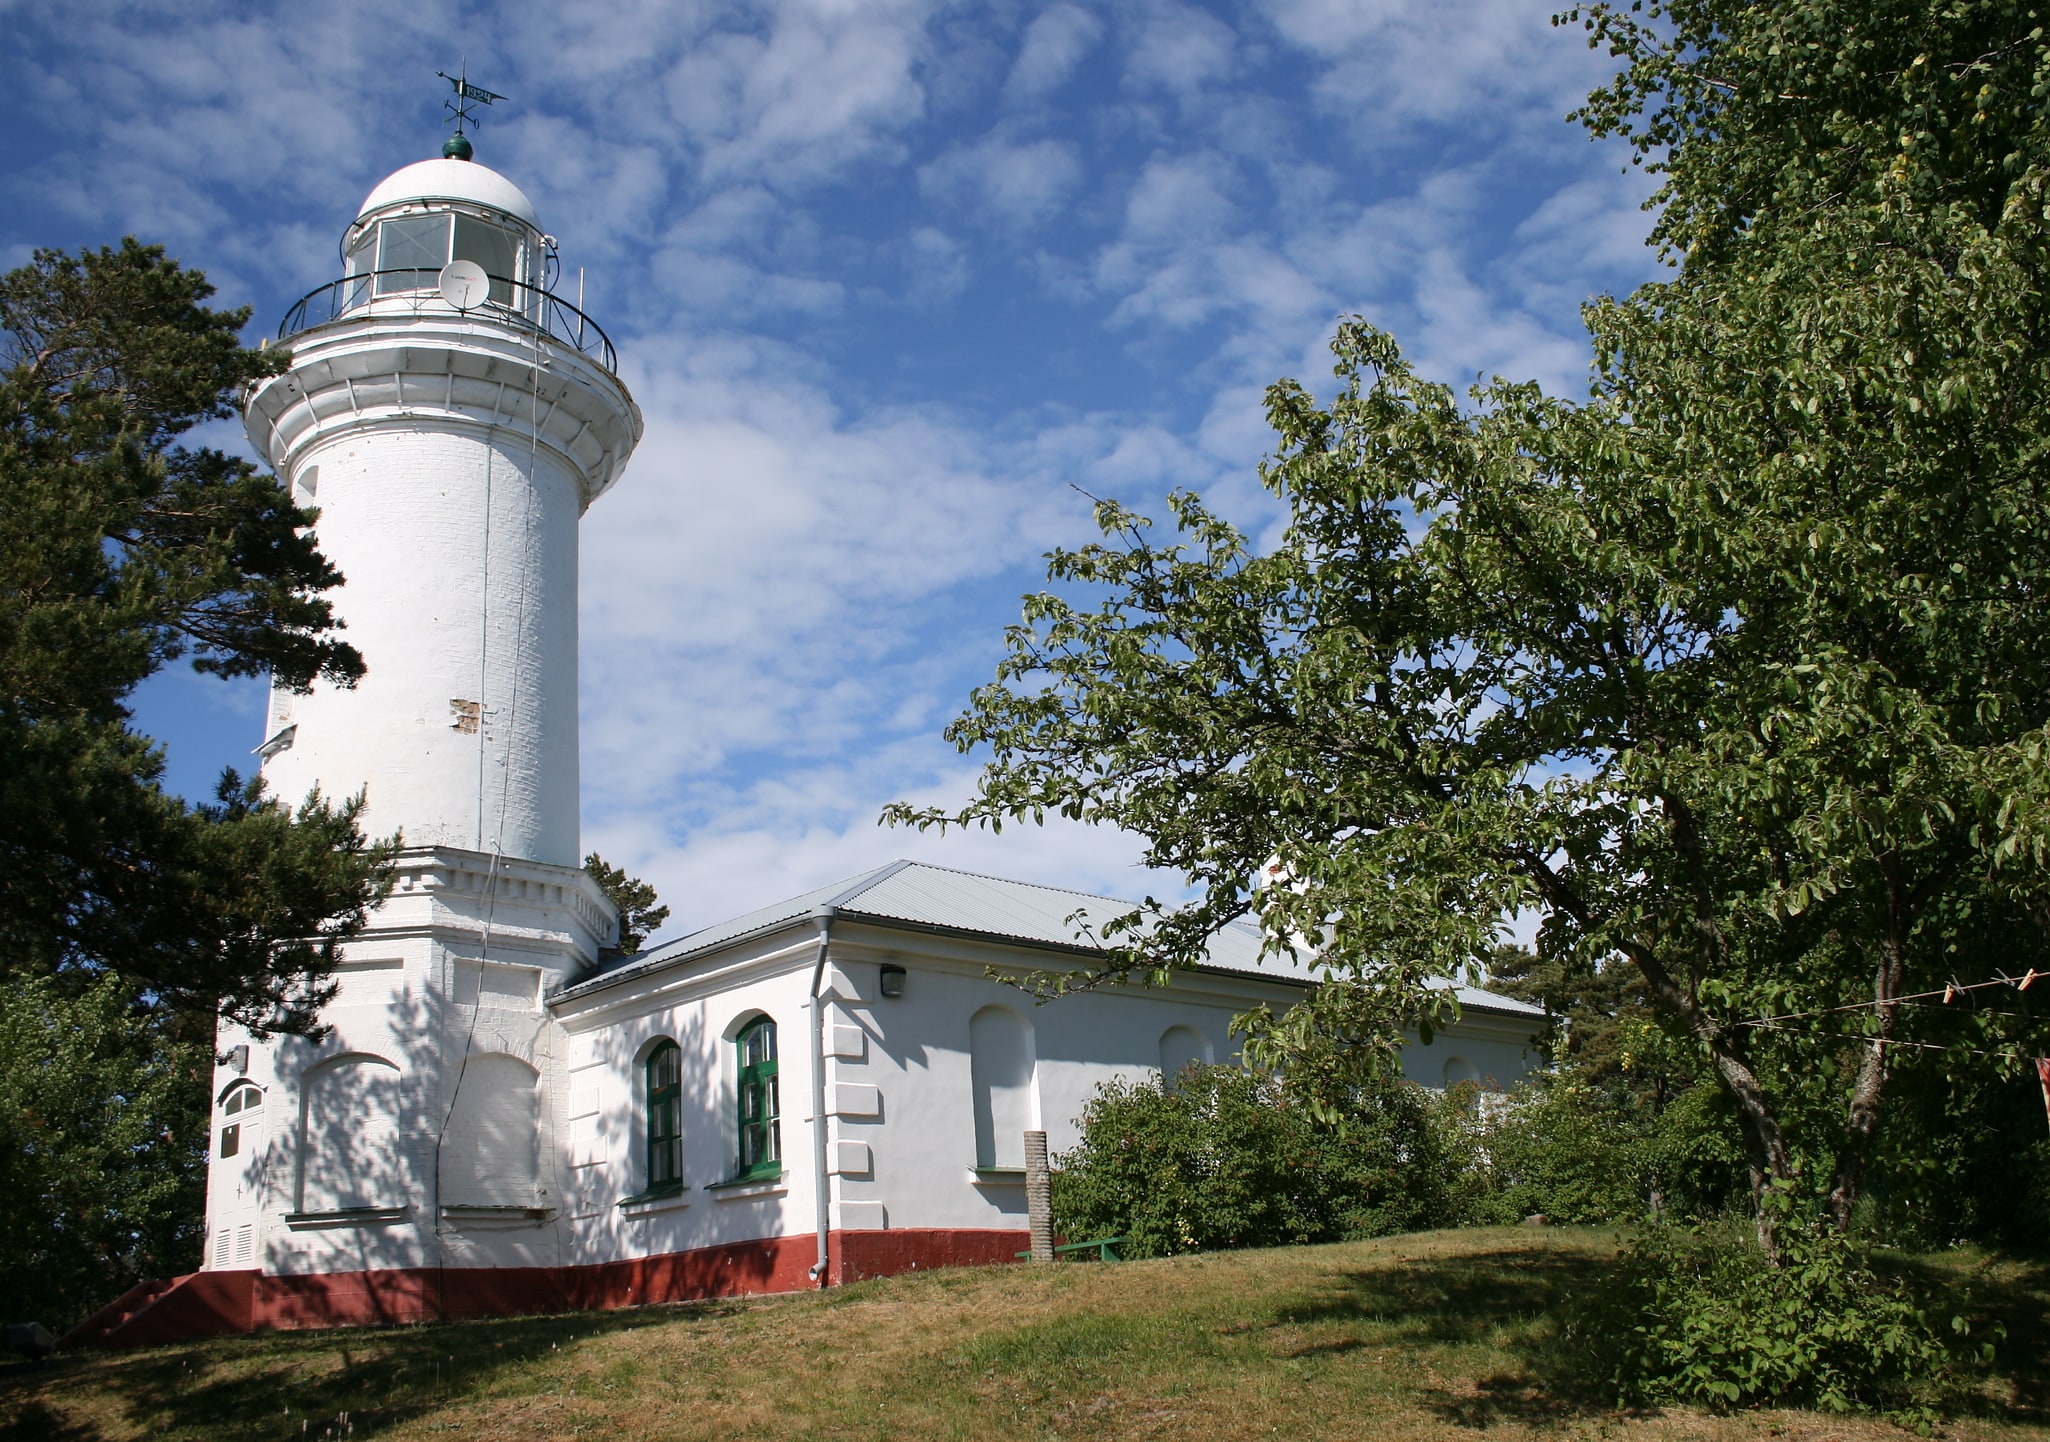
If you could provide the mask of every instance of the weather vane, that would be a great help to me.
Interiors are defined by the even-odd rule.
[[[451,83],[456,98],[445,102],[445,107],[455,118],[456,132],[444,147],[444,155],[450,158],[469,159],[473,151],[465,133],[465,126],[478,124],[470,108],[476,104],[488,105],[505,97],[467,82],[466,61],[458,76],[450,76],[444,71],[436,71],[437,75]]]

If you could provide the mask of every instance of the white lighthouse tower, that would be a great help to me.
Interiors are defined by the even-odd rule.
[[[260,1272],[274,1317],[318,1320],[324,1293],[376,1272],[396,1316],[434,1314],[447,1269],[559,1263],[557,1145],[566,1059],[543,999],[587,970],[615,934],[614,911],[580,866],[576,599],[579,517],[618,478],[643,429],[604,333],[550,289],[556,246],[518,186],[477,162],[461,135],[437,158],[404,167],[373,188],[342,237],[343,277],[302,300],[280,329],[293,363],[246,398],[250,441],[303,503],[318,507],[317,544],[346,577],[335,606],[369,671],[357,687],[274,692],[261,757],[271,792],[292,805],[316,788],[330,800],[365,793],[365,833],[403,836],[394,891],[340,965],[324,1041],[223,1039],[209,1188],[207,1268]]]

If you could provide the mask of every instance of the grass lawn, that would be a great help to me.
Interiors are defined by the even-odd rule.
[[[1613,1233],[1564,1228],[1443,1232],[1360,1243],[1126,1263],[942,1271],[790,1297],[399,1329],[272,1334],[54,1362],[0,1373],[0,1439],[40,1442],[367,1438],[840,1439],[1369,1439],[1380,1442],[1486,1434],[1616,1438],[1901,1438],[1886,1421],[1795,1412],[1618,1414],[1589,1392],[1554,1324],[1559,1301],[1590,1284],[1615,1246]],[[1945,1434],[1969,1439],[2050,1438],[2050,1267],[1962,1257],[1927,1263],[1980,1316],[1999,1315],[2009,1330],[1995,1379]]]

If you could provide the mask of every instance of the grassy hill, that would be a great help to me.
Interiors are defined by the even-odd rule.
[[[606,1313],[385,1330],[262,1335],[118,1355],[73,1357],[0,1375],[0,1438],[39,1442],[336,1438],[871,1439],[1372,1439],[1377,1442],[1479,1435],[1638,1438],[1878,1438],[1904,1435],[1884,1421],[1788,1412],[1721,1417],[1688,1412],[1620,1416],[1593,1393],[1554,1321],[1561,1299],[1590,1284],[1614,1249],[1613,1234],[1579,1229],[1429,1233],[1369,1243],[1223,1254],[1110,1266],[1012,1267],[930,1273],[813,1294]],[[2050,1267],[1950,1257],[1937,1264],[1964,1304],[2009,1326],[2000,1375],[1948,1435],[1976,1439],[2050,1437]]]

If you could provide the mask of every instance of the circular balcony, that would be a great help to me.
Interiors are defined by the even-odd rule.
[[[489,298],[467,310],[460,310],[440,295],[437,270],[383,270],[347,276],[318,288],[300,299],[287,313],[277,332],[279,342],[346,317],[423,315],[480,318],[532,331],[592,358],[609,373],[617,374],[616,351],[603,330],[577,307],[543,289],[495,275],[489,277]]]

